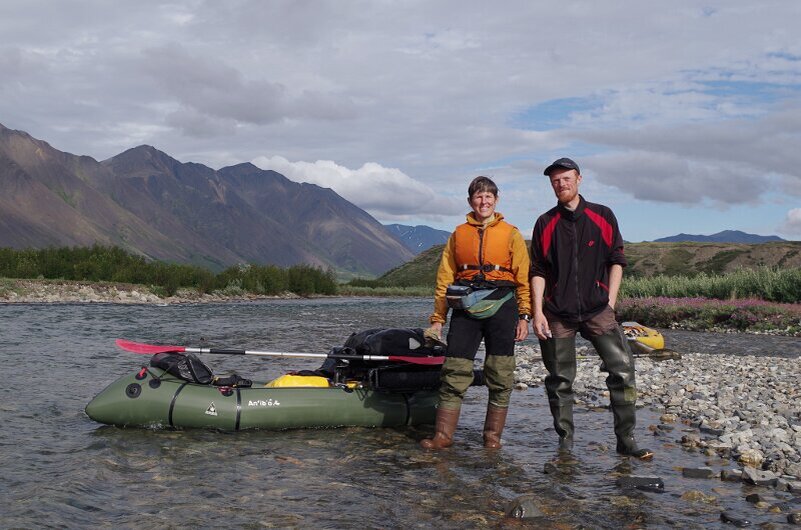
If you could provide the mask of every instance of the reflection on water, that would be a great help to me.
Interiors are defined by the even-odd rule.
[[[515,392],[502,450],[491,452],[480,446],[487,391],[476,387],[469,391],[453,449],[436,453],[419,451],[417,441],[431,432],[431,428],[258,431],[231,433],[114,428],[95,424],[82,413],[86,403],[108,383],[146,361],[147,357],[116,350],[114,338],[235,348],[322,352],[343,342],[349,333],[371,327],[424,326],[430,302],[416,299],[327,299],[160,307],[100,305],[0,305],[0,357],[6,382],[0,389],[0,465],[5,475],[0,487],[3,527],[257,527],[475,528],[503,526],[506,504],[522,495],[533,495],[544,518],[522,527],[561,524],[568,528],[664,527],[701,528],[724,526],[719,517],[723,509],[746,514],[753,521],[784,521],[783,516],[759,511],[742,499],[750,490],[744,485],[682,478],[680,468],[709,465],[718,471],[732,464],[678,448],[682,425],[662,436],[653,436],[647,426],[658,423],[658,412],[640,411],[638,433],[641,443],[657,451],[655,461],[644,463],[615,455],[610,412],[576,411],[577,438],[574,458],[556,461],[555,438],[542,389]],[[205,356],[218,374],[232,371],[264,381],[291,369],[316,367],[316,360]],[[665,482],[665,494],[620,490],[615,483],[620,475],[660,476]],[[680,344],[719,344],[719,336],[752,354],[761,344],[752,337],[693,335]],[[704,494],[697,500],[685,499],[693,489]],[[668,345],[679,350],[668,331]]]

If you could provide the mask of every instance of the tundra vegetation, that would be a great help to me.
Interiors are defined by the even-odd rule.
[[[306,265],[297,265],[286,268],[269,265],[246,264],[230,267],[216,274],[206,269],[190,265],[151,261],[141,256],[133,255],[118,247],[97,245],[90,247],[73,247],[17,250],[8,248],[0,248],[0,277],[5,278],[101,282],[146,285],[154,293],[160,296],[173,296],[181,288],[194,289],[201,293],[219,292],[228,296],[249,293],[259,295],[280,295],[288,292],[303,296],[337,294],[337,285],[332,271]]]
[[[204,268],[190,265],[152,261],[117,247],[95,245],[91,247],[73,247],[18,250],[0,247],[0,279],[0,294],[15,287],[10,279],[50,280],[141,285],[160,297],[174,296],[180,289],[191,289],[201,293],[215,293],[228,298],[251,295],[279,296],[289,293],[305,296],[326,295],[432,297],[441,246],[430,249],[414,260],[389,271],[378,279],[359,278],[338,285],[334,272],[307,265],[297,265],[286,268],[270,265],[244,264],[230,267],[216,274]],[[705,330],[764,332],[801,336],[801,267],[789,267],[776,265],[743,266],[721,272],[706,272],[712,268],[705,265],[696,269],[680,269],[672,265],[664,272],[649,276],[636,269],[624,278],[617,309],[620,320],[634,320],[653,327]],[[711,258],[718,267],[721,261],[717,254]],[[674,249],[667,255],[675,257],[680,249]],[[683,255],[685,262],[692,258]]]
[[[627,245],[630,264],[625,274],[617,308],[620,320],[632,320],[655,327],[703,330],[722,330],[777,333],[799,335],[801,331],[801,269],[797,262],[801,245],[795,241],[772,244],[748,245],[656,243],[642,243]],[[438,246],[421,253],[415,260],[391,270],[376,279],[355,279],[340,288],[340,294],[431,296],[442,246]]]

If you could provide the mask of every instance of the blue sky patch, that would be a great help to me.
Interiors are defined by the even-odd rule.
[[[539,131],[547,131],[562,128],[570,125],[572,115],[578,113],[586,113],[601,109],[603,104],[602,100],[596,96],[584,98],[566,98],[550,100],[522,110],[513,116],[511,125],[520,129]]]

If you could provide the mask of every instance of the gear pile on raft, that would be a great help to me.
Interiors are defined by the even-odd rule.
[[[126,349],[139,353],[159,351],[147,363],[109,385],[86,406],[86,414],[96,422],[124,427],[167,428],[201,428],[225,431],[252,429],[278,430],[295,428],[380,427],[433,424],[435,419],[443,351],[442,345],[434,343],[419,328],[380,328],[353,333],[341,347],[335,347],[327,354],[274,354],[281,356],[313,356],[326,358],[320,369],[291,372],[267,382],[257,382],[235,375],[224,377],[215,376],[212,369],[191,352],[193,348],[163,347],[140,351],[123,345],[136,343],[117,341]],[[631,344],[645,352],[658,356],[664,343],[659,332],[635,323],[625,323],[624,328]],[[220,350],[194,348],[201,353],[249,354],[245,351]],[[482,373],[476,370],[473,385],[483,385]]]

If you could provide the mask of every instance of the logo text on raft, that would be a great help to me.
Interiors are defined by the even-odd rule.
[[[206,408],[205,414],[208,415],[213,416],[217,416],[218,414],[216,410],[216,408],[213,402],[212,401],[207,409]]]
[[[248,400],[248,407],[265,407],[280,406],[280,402],[277,400],[270,399],[266,400]]]

